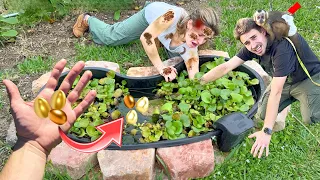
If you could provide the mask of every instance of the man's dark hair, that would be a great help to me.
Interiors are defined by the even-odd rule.
[[[240,40],[240,36],[248,32],[253,29],[255,29],[259,31],[260,33],[261,31],[261,27],[256,24],[255,21],[251,18],[242,18],[238,20],[235,27],[234,31],[234,35],[235,39]]]

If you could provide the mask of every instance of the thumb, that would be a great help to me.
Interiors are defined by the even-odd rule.
[[[8,80],[3,80],[3,82],[6,87],[8,95],[9,95],[10,103],[11,104],[18,102],[24,102],[24,101],[21,97],[19,91],[17,87],[12,81]]]

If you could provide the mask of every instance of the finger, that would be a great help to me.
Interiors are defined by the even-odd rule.
[[[261,157],[264,151],[265,145],[262,145],[260,149],[260,151],[258,157],[258,158],[262,158]]]
[[[69,72],[65,79],[63,81],[60,87],[58,88],[61,90],[66,94],[67,94],[69,90],[70,90],[72,86],[74,81],[76,78],[81,72],[85,65],[83,61],[78,61],[80,62],[77,62]]]
[[[164,77],[166,82],[168,82],[169,81],[169,77],[165,75]]]
[[[249,134],[248,138],[252,138],[256,136],[256,133],[254,133],[250,135]]]
[[[75,101],[76,102],[80,95],[82,91],[87,84],[91,78],[92,76],[92,72],[90,71],[86,71],[82,76],[76,86],[71,92],[68,96],[67,98],[72,105]]]
[[[46,85],[46,88],[51,89],[53,91],[54,91],[57,85],[58,81],[59,78],[67,62],[65,59],[60,60],[58,63],[57,62],[53,69],[51,73],[51,75]]]
[[[258,152],[261,147],[261,146],[262,145],[258,144],[254,151],[253,156],[254,157],[256,157]]]
[[[171,67],[175,73],[176,74],[178,74],[176,68],[172,67]]]
[[[3,80],[3,82],[6,87],[7,92],[9,96],[10,104],[16,103],[20,103],[25,101],[21,98],[20,93],[17,86],[11,81],[9,80]]]
[[[75,120],[85,111],[94,100],[96,96],[96,92],[95,90],[91,90],[86,96],[83,100],[74,110],[76,117],[76,119],[75,119],[71,122],[69,123],[73,124]]]
[[[258,145],[257,142],[255,142],[252,147],[250,152],[252,155],[254,151],[257,145]]]
[[[266,149],[266,156],[270,155],[269,154],[269,146],[267,144]]]

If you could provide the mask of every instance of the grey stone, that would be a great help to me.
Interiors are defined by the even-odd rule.
[[[6,143],[12,147],[14,146],[17,141],[16,128],[14,122],[15,121],[12,121],[9,126],[7,133],[6,139]]]

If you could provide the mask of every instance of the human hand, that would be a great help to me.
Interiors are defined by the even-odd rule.
[[[69,130],[74,122],[93,101],[96,95],[96,91],[90,91],[79,105],[73,109],[71,105],[76,102],[83,89],[91,78],[93,74],[89,71],[86,71],[82,76],[75,88],[68,94],[65,106],[60,110],[64,111],[67,116],[67,122],[60,126],[57,125],[48,118],[41,118],[37,116],[34,110],[34,100],[30,102],[25,102],[21,97],[17,86],[9,80],[4,80],[3,82],[6,86],[10,101],[11,110],[15,125],[17,130],[18,140],[32,144],[47,154],[51,151],[51,149],[61,142],[58,128],[61,128],[65,133]],[[45,99],[50,103],[51,96],[52,96],[58,83],[58,80],[67,62],[63,59],[61,60],[55,65],[50,77],[44,89],[39,93],[37,97],[41,97]],[[80,61],[70,71],[59,88],[61,90],[67,95],[75,79],[80,73],[84,67],[84,62]]]
[[[175,79],[177,75],[177,71],[173,66],[169,66],[165,68],[163,68],[160,72],[160,74],[164,77],[166,82],[171,81]]]
[[[262,158],[261,157],[263,153],[265,148],[266,148],[266,156],[268,156],[269,152],[269,146],[271,138],[271,135],[269,135],[265,133],[261,130],[261,131],[256,132],[252,134],[249,136],[247,137],[251,138],[255,137],[256,139],[255,143],[253,145],[251,151],[251,155],[252,153],[254,158],[255,156],[256,158],[258,151],[260,151],[258,157],[258,158]]]
[[[293,16],[287,14],[284,14],[283,16],[282,14],[282,18],[286,21],[290,28],[289,29],[288,36],[292,36],[297,33],[297,28],[294,23],[293,20]]]

